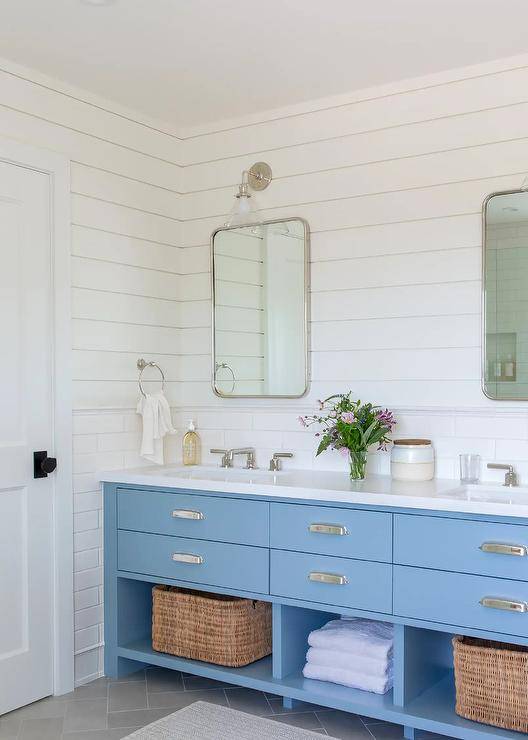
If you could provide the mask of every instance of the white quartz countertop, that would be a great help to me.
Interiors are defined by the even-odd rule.
[[[522,487],[509,488],[493,483],[485,483],[474,485],[461,485],[459,481],[442,479],[425,482],[395,482],[388,476],[372,476],[360,482],[352,482],[346,472],[335,472],[304,470],[287,470],[274,473],[263,470],[225,469],[203,466],[159,466],[100,473],[101,482],[156,487],[235,494],[251,497],[273,497],[301,502],[324,503],[347,503],[365,506],[405,508],[436,511],[448,511],[487,515],[528,518],[528,488]]]

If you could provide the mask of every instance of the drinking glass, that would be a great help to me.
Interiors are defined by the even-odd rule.
[[[470,454],[460,454],[459,458],[460,460],[460,479],[462,483],[469,484],[474,484],[479,482],[481,460],[480,455],[468,453]]]

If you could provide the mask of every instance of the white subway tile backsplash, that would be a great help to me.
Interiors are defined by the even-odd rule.
[[[90,588],[100,587],[103,583],[103,572],[101,566],[84,570],[75,573],[74,580],[74,587],[75,591],[79,591]]]
[[[73,440],[73,451],[75,455],[80,455],[92,453],[96,452],[97,442],[97,438],[95,434],[75,434]]]
[[[78,533],[90,530],[98,529],[99,524],[98,511],[84,511],[86,512],[74,513],[74,533]]]
[[[456,418],[456,436],[462,436],[479,437],[501,439],[528,439],[528,417],[508,415],[480,416],[473,416],[469,413],[466,417],[461,415]]]
[[[99,452],[120,451],[129,451],[138,449],[140,442],[140,436],[139,432],[126,432],[128,433],[110,434],[99,435],[97,445]]]
[[[103,608],[101,604],[77,610],[75,617],[75,628],[76,630],[98,625],[103,621]]]
[[[84,652],[86,650],[95,647],[99,642],[99,626],[92,626],[75,632],[75,640],[74,644],[76,653]]]
[[[74,579],[76,574],[80,574],[84,570],[92,569],[98,566],[100,562],[100,552],[99,548],[95,548],[91,549],[83,550],[74,553]]]
[[[74,533],[74,552],[78,552],[83,550],[101,547],[102,543],[102,532],[98,529],[93,529],[87,531]]]
[[[102,506],[102,500],[101,491],[95,491],[97,492],[74,494],[74,512],[77,513],[88,511],[92,511],[100,509]]]
[[[74,594],[74,606],[76,611],[80,611],[98,605],[100,601],[99,596],[99,589],[96,587],[77,591]]]

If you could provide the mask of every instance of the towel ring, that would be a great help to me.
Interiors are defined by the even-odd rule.
[[[225,362],[219,363],[218,361],[215,365],[215,381],[218,382],[217,374],[219,369],[224,369],[228,370],[231,374],[232,380],[231,378],[232,387],[229,393],[233,393],[235,388],[236,380],[234,372],[230,365]]]
[[[158,369],[161,375],[162,391],[164,391],[165,387],[165,376],[163,371],[161,367],[156,363],[152,361],[146,362],[143,358],[139,358],[137,362],[137,367],[140,372],[139,373],[138,381],[139,389],[144,398],[146,394],[143,388],[142,381],[142,377],[144,370],[148,367],[154,367]]]

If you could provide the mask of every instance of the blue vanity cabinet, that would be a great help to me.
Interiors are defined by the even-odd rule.
[[[270,543],[272,548],[331,555],[390,563],[392,559],[392,515],[388,513],[320,506],[279,503],[271,503],[270,508]]]
[[[451,641],[454,634],[465,634],[528,646],[528,520],[475,515],[301,500],[295,502],[281,497],[161,488],[110,483],[104,485],[105,548],[105,674],[112,677],[125,675],[148,665],[158,665],[280,695],[288,701],[301,700],[404,725],[406,738],[413,738],[415,728],[466,740],[517,739],[521,734],[465,720],[456,715]],[[152,588],[158,583],[266,600],[273,603],[273,655],[242,668],[233,669],[155,652],[151,642]],[[362,616],[394,623],[394,689],[382,696],[302,677],[309,632],[340,616]]]
[[[209,586],[255,592],[265,595],[269,594],[269,557],[267,549],[231,544],[119,530],[118,535],[118,570],[131,572]]]
[[[392,566],[388,564],[306,553],[271,550],[270,592],[274,596],[280,596],[328,605],[332,607],[344,607],[388,614],[392,614]]]
[[[241,544],[267,547],[269,540],[269,503],[260,501],[234,500],[219,497],[205,496],[174,492],[172,493],[122,489],[117,491],[117,507],[118,525],[120,529]]]
[[[410,514],[395,514],[394,519],[394,563],[464,573],[528,581],[528,525],[449,518],[442,516],[418,516]]]

